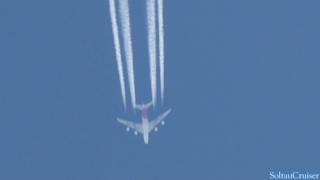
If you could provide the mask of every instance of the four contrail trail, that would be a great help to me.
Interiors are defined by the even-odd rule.
[[[163,9],[163,0],[157,0],[158,12],[158,24],[159,42],[159,54],[160,72],[160,79],[161,97],[161,101],[163,104],[164,96],[164,60],[165,56],[164,51],[164,26]]]
[[[164,49],[164,29],[163,6],[163,0],[146,0],[147,16],[148,43],[148,47],[150,68],[150,75],[151,87],[152,101],[155,108],[157,100],[157,45],[159,46],[159,57],[160,80],[161,101],[163,104],[164,96],[164,60],[165,56]],[[129,4],[128,0],[119,0],[120,19],[121,23],[124,47],[129,85],[130,92],[131,98],[131,102],[133,109],[136,105],[135,82],[134,74],[133,53],[131,33],[130,20]],[[114,42],[116,58],[118,69],[120,82],[122,99],[125,110],[127,104],[126,100],[125,81],[124,72],[121,54],[119,31],[118,27],[117,18],[116,5],[115,0],[109,0],[110,7],[110,13],[112,25],[112,29],[114,38]],[[158,29],[156,25],[156,18],[158,18]],[[157,30],[158,30],[158,34],[159,41],[157,44]],[[156,5],[158,8],[156,14]]]
[[[116,10],[115,1],[113,0],[109,0],[110,15],[111,19],[113,35],[114,39],[115,52],[118,70],[120,83],[122,99],[124,108],[126,111],[126,101],[125,84],[123,68],[121,53],[119,35],[118,25],[117,21]]]
[[[128,0],[120,0],[120,16],[122,27],[123,35],[124,47],[126,58],[127,66],[127,70],[129,82],[129,86],[131,97],[131,102],[134,109],[136,105],[135,85],[134,75],[133,56],[132,44],[131,35],[130,20],[129,11],[129,7]]]
[[[151,85],[152,99],[153,105],[155,108],[157,93],[157,70],[156,51],[157,51],[156,46],[156,15],[155,0],[148,0],[146,1],[147,15],[147,19],[148,39],[149,54],[150,68],[150,75]]]

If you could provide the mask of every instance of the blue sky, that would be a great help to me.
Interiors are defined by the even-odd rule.
[[[167,120],[167,124],[156,133],[151,134],[149,145],[144,145],[142,138],[127,132],[115,119],[120,117],[139,122],[139,114],[133,114],[131,110],[123,112],[122,108],[119,83],[114,53],[110,20],[107,0],[42,1],[38,0],[22,1],[11,0],[0,2],[1,41],[0,66],[0,179],[18,180],[83,179],[111,180],[214,179],[267,179],[269,170],[305,170],[319,173],[320,147],[318,138],[320,113],[319,108],[320,46],[319,1],[215,1],[211,0],[195,1],[165,1],[166,59],[166,78],[165,103],[150,114],[151,118],[169,108],[174,109]],[[133,37],[138,102],[150,98],[150,91],[143,1],[131,1]]]

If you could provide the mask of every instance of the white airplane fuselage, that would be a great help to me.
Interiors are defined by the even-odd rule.
[[[139,105],[137,105],[136,109],[139,109],[141,113],[141,123],[137,123],[119,118],[117,118],[117,121],[122,124],[126,126],[126,131],[130,131],[130,129],[133,129],[135,135],[139,135],[137,134],[140,133],[142,134],[144,143],[147,144],[149,143],[149,134],[153,129],[156,133],[158,130],[158,124],[164,125],[164,121],[163,120],[171,111],[171,109],[165,110],[167,111],[163,113],[154,119],[149,121],[148,114],[148,108],[152,105],[151,102],[146,105],[145,104]]]
[[[143,135],[144,143],[147,144],[148,144],[149,138],[149,121],[147,111],[148,110],[144,108],[141,110],[142,116],[142,123]]]

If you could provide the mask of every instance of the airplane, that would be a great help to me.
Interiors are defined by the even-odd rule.
[[[159,131],[158,130],[158,124],[161,123],[161,125],[164,125],[165,123],[163,119],[171,112],[171,109],[169,109],[165,112],[159,116],[155,119],[151,121],[149,121],[148,114],[148,108],[154,103],[150,102],[146,104],[142,103],[141,105],[136,105],[135,108],[141,111],[142,117],[142,123],[136,123],[119,118],[117,118],[117,121],[125,126],[126,126],[126,131],[130,131],[130,128],[136,131],[133,132],[135,133],[133,134],[138,135],[138,132],[142,134],[143,135],[143,139],[145,144],[148,144],[149,140],[149,133],[154,129],[155,132]]]

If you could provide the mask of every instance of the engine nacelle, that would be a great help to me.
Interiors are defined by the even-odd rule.
[[[158,128],[156,127],[154,129],[156,133],[158,130]]]
[[[164,125],[165,123],[165,121],[161,121],[161,125]]]
[[[130,130],[129,126],[128,128],[127,126],[126,131],[129,132]]]
[[[137,135],[139,133],[136,131],[134,131],[134,134]]]

